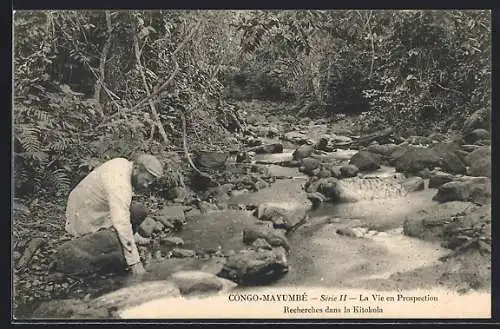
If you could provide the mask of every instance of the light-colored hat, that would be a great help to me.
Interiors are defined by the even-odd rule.
[[[155,156],[147,154],[142,154],[137,158],[136,163],[143,166],[149,173],[156,177],[161,177],[163,174],[163,166],[162,164]]]

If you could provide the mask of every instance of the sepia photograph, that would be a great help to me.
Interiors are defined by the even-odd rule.
[[[443,9],[229,10],[105,10],[14,10],[12,18],[12,203],[11,222],[12,320],[184,320],[411,319],[491,319],[491,132],[492,10]]]

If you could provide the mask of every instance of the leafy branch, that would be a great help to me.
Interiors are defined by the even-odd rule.
[[[186,44],[192,37],[199,27],[201,23],[198,23],[191,31],[189,35],[180,43],[170,56],[173,62],[175,67],[173,71],[167,80],[162,84],[153,88],[153,92],[147,96],[142,99],[129,109],[125,109],[120,112],[132,112],[138,109],[151,100],[154,104],[159,100],[154,98],[159,96],[173,80],[179,71],[179,67],[178,63],[176,59],[176,55]],[[122,113],[116,113],[107,117],[107,121],[97,126],[96,129],[102,128],[109,124],[108,122],[121,114]]]

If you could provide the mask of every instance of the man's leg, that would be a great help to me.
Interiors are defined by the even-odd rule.
[[[144,221],[148,214],[148,210],[145,206],[141,204],[136,202],[132,202],[130,209],[132,227],[134,234],[134,238],[137,245],[145,245],[149,244],[151,240],[140,235],[138,231],[140,224]]]
[[[146,207],[143,204],[135,202],[132,202],[130,208],[130,215],[132,226],[133,232],[136,233],[140,225],[148,215],[148,211]]]

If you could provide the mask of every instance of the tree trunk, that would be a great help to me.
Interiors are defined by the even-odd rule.
[[[105,10],[106,22],[108,36],[103,47],[100,59],[99,70],[99,75],[96,82],[95,87],[94,98],[96,102],[96,108],[100,116],[104,118],[104,114],[101,102],[101,92],[102,86],[105,80],[105,71],[107,58],[111,44],[112,38],[112,28],[110,12]]]
[[[147,96],[147,97],[151,97],[150,89],[149,89],[143,67],[141,61],[141,56],[138,37],[137,35],[137,31],[134,23],[133,41],[134,39],[134,49],[137,63],[138,67],[143,83]],[[154,103],[151,98],[148,101],[149,107],[150,105],[153,120],[157,127],[159,132],[162,137],[164,142],[168,144],[170,142],[162,124]]]

